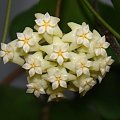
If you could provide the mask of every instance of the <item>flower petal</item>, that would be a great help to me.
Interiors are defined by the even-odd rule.
[[[68,52],[64,52],[62,55],[63,57],[67,59],[68,57],[69,59],[69,53]]]
[[[25,39],[30,39],[32,36],[33,30],[31,29],[32,28],[26,27],[23,33],[25,37]]]
[[[83,45],[87,47],[89,46],[89,40],[85,38],[84,37]]]
[[[39,18],[41,19],[36,19],[35,21],[38,26],[43,26],[44,24],[44,23],[43,19]]]
[[[85,40],[81,37],[77,37],[77,44],[79,44],[83,43],[83,40]]]
[[[52,82],[52,83],[56,81],[56,77],[54,76],[50,76],[48,79],[48,81]]]
[[[90,26],[87,25],[83,26],[83,30],[84,34],[88,33],[89,31],[89,27]]]
[[[43,34],[45,31],[45,26],[41,26],[40,28],[39,26],[38,32],[39,34]]]
[[[101,55],[106,56],[107,54],[105,49],[101,48]]]
[[[4,55],[7,54],[3,51],[0,51],[0,57],[6,56]]]
[[[59,84],[58,81],[56,81],[52,83],[52,88],[53,90],[57,88],[58,88]]]
[[[53,28],[48,26],[46,30],[48,34],[53,35]]]
[[[52,53],[50,57],[51,60],[53,60],[57,59],[58,55],[57,53]]]
[[[55,52],[59,52],[60,48],[61,47],[57,45],[53,45],[53,51]]]
[[[35,75],[35,71],[34,68],[31,68],[29,71],[29,73],[30,77],[31,77]]]
[[[25,37],[23,33],[17,33],[17,36],[19,40],[25,40]]]
[[[79,69],[76,71],[77,77],[81,76],[81,75],[83,72],[83,70],[81,69]]]
[[[8,59],[13,59],[13,55],[14,56],[12,52],[9,52],[8,55]]]
[[[3,51],[6,50],[7,46],[7,44],[3,43],[1,43],[1,48]]]
[[[66,88],[67,88],[67,83],[66,82],[61,80],[60,82],[60,86]]]
[[[26,53],[28,53],[30,49],[29,45],[28,44],[24,44],[23,49]]]
[[[40,92],[36,90],[34,91],[34,95],[38,98],[40,96]]]
[[[38,74],[42,74],[42,69],[39,67],[35,67],[35,72]]]
[[[33,39],[29,39],[28,44],[32,46],[36,45],[35,44],[35,40]]]
[[[61,20],[59,18],[53,17],[52,17],[49,23],[51,27],[52,26],[53,27],[57,25],[57,23]]]
[[[9,60],[7,55],[6,54],[3,58],[3,61],[5,65]]]
[[[23,47],[24,43],[23,41],[18,41],[16,45],[18,48]]]
[[[59,65],[62,65],[64,60],[62,56],[58,56],[57,61]]]
[[[106,41],[103,45],[104,48],[108,48],[110,44],[107,42]]]
[[[69,46],[67,43],[66,45],[62,45],[61,48],[61,50],[62,52],[66,52],[68,50]]]
[[[90,75],[89,69],[85,67],[83,69],[83,73],[87,75]]]
[[[93,34],[90,32],[86,34],[87,39],[92,39],[93,38]]]
[[[50,16],[48,12],[44,15],[44,19],[46,23],[47,22],[50,20]]]
[[[101,53],[100,49],[96,49],[95,52],[96,56],[100,55]]]
[[[27,63],[26,63],[21,67],[27,70],[31,68],[31,65]]]
[[[33,93],[34,91],[34,89],[27,89],[26,93]]]

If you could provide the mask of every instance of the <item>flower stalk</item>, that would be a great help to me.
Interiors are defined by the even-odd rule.
[[[6,41],[8,29],[9,20],[11,11],[12,0],[8,0],[7,10],[5,20],[3,34],[1,42],[2,40],[2,44],[3,43]]]

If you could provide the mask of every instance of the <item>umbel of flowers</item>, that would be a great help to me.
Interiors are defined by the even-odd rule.
[[[109,72],[110,66],[113,62],[110,56],[107,55],[106,50],[109,46],[109,42],[106,42],[105,36],[101,36],[96,30],[90,31],[89,27],[86,23],[82,23],[82,25],[77,24],[73,22],[69,22],[68,25],[71,29],[71,32],[63,35],[61,30],[58,25],[58,23],[60,20],[59,18],[51,16],[48,13],[44,14],[39,13],[35,14],[36,19],[35,21],[36,25],[34,27],[37,32],[34,32],[30,27],[26,27],[23,33],[17,33],[17,39],[7,44],[1,42],[1,48],[0,55],[3,59],[4,64],[10,61],[19,65],[26,70],[28,83],[27,86],[27,93],[34,93],[35,96],[38,97],[42,94],[48,94],[49,96],[48,101],[58,98],[65,97],[63,92],[67,90],[71,91],[78,92],[82,95],[85,95],[87,91],[88,91],[98,82],[100,83],[107,72]]]

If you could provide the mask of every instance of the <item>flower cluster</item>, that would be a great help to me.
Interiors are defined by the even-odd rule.
[[[64,97],[64,91],[68,90],[78,92],[82,95],[85,95],[87,91],[88,91],[98,82],[100,83],[107,72],[109,72],[110,66],[113,62],[113,59],[111,59],[111,56],[108,56],[106,50],[109,46],[109,43],[105,41],[105,36],[102,37],[96,30],[90,31],[89,26],[85,22],[81,25],[71,22],[67,24],[71,28],[71,32],[63,35],[61,30],[58,25],[58,23],[60,20],[59,18],[50,16],[48,13],[44,14],[38,13],[34,15],[36,18],[35,22],[36,24],[34,27],[37,32],[34,32],[30,27],[26,27],[23,33],[17,33],[17,39],[7,44],[1,42],[1,48],[0,55],[3,59],[4,63],[10,61],[19,65],[26,70],[28,76],[27,93],[34,93],[34,95],[38,97],[42,94],[48,94],[49,96],[48,101],[58,98]]]

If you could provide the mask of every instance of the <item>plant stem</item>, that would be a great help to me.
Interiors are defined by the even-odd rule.
[[[60,16],[60,12],[61,2],[63,0],[57,0],[56,9],[56,17],[59,17]]]
[[[11,11],[11,8],[12,0],[8,0],[7,9],[5,20],[3,32],[2,41],[4,43],[6,41],[8,29],[8,25]]]
[[[106,22],[93,8],[87,0],[81,0],[81,2],[83,2],[93,14],[107,29],[118,39],[120,40],[120,37],[119,33],[118,33],[108,24]]]

